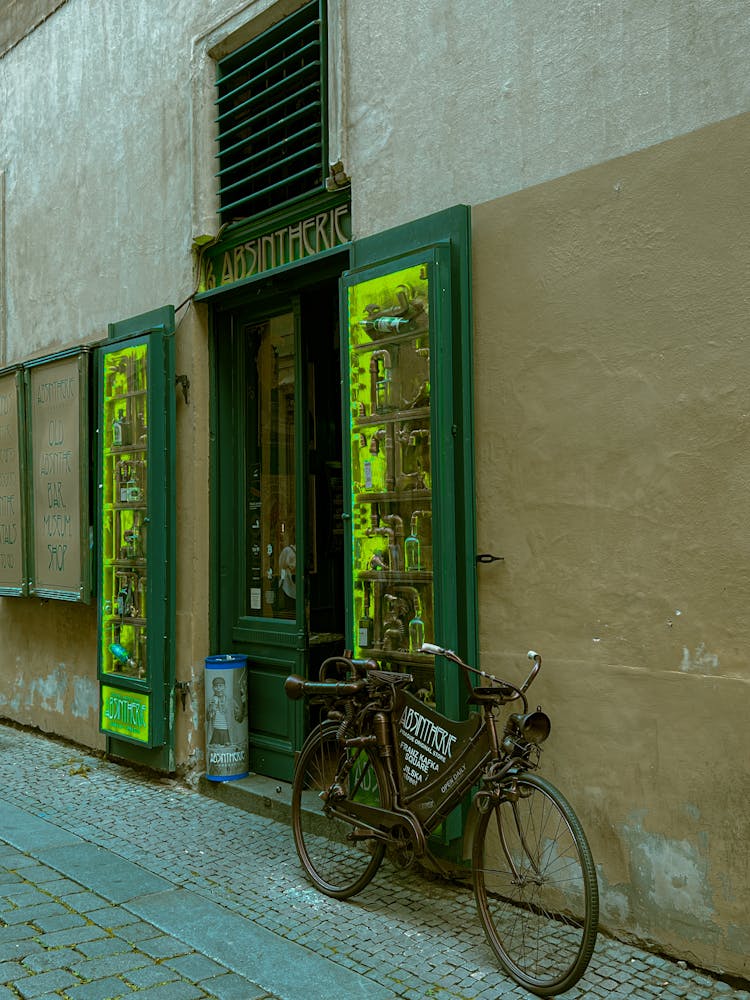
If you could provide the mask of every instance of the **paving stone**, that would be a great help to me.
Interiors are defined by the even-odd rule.
[[[80,978],[88,981],[122,974],[129,970],[138,968],[150,964],[146,956],[131,951],[131,952],[88,959],[71,965],[71,970]]]
[[[37,919],[41,919],[45,917],[62,915],[67,912],[64,907],[57,903],[53,902],[25,906],[17,909],[6,915],[4,919],[8,924],[31,923],[35,923]]]
[[[192,950],[187,946],[173,938],[167,935],[162,936],[150,939],[144,940],[138,943],[139,950],[151,957],[157,959],[162,959],[175,958],[179,956],[184,955]]]
[[[35,973],[43,972],[58,968],[69,968],[71,964],[80,961],[81,956],[78,952],[71,949],[59,948],[48,950],[42,950],[24,957],[23,962],[24,967]]]
[[[34,938],[39,933],[26,924],[15,924],[6,926],[0,927],[0,947],[11,942],[19,942],[26,939]]]
[[[82,941],[93,940],[99,938],[108,936],[106,932],[102,928],[88,924],[86,926],[47,933],[39,936],[38,940],[44,946],[50,948],[69,945],[74,945]]]
[[[120,979],[109,978],[69,988],[65,992],[69,1000],[118,1000],[122,997],[134,994],[129,986]]]
[[[208,996],[217,1000],[273,1000],[272,996],[259,987],[255,987],[245,979],[233,973],[227,974],[200,981],[201,988],[207,992]]]
[[[137,1000],[203,1000],[207,994],[201,989],[184,981],[173,982],[136,992]]]
[[[66,970],[55,970],[25,978],[15,983],[14,987],[25,1000],[31,1000],[31,998],[39,998],[48,993],[60,991],[72,985],[78,984],[79,980]]]
[[[78,912],[85,912],[88,920],[106,929],[113,929],[133,923],[133,916],[131,913],[111,904],[103,905],[105,901],[91,892],[90,894],[88,894],[98,901],[98,906],[91,909],[82,909]]]
[[[133,950],[131,945],[124,939],[114,936],[79,943],[76,950],[87,958],[91,958],[128,953]]]
[[[20,962],[16,961],[7,961],[5,962],[0,962],[0,984],[11,983],[18,979],[22,978],[31,974],[30,970],[24,968]]]
[[[10,961],[14,960],[25,961],[27,957],[36,952],[43,952],[42,946],[32,939],[26,939],[26,940],[10,942],[0,945],[0,961]]]
[[[173,959],[164,960],[163,964],[172,968],[183,977],[197,983],[210,977],[214,977],[226,971],[225,967],[214,961],[198,953],[194,953]]]
[[[183,978],[165,964],[153,964],[141,968],[124,972],[122,978],[139,990],[165,983],[173,982]]]
[[[45,894],[25,880],[0,887],[0,896],[11,902],[16,906],[21,907],[39,902],[47,903],[51,901],[49,896]]]
[[[144,942],[161,936],[163,933],[152,925],[142,921],[138,921],[117,928],[117,934],[125,940],[137,945],[140,942]],[[132,921],[132,914],[129,915]]]
[[[52,932],[85,926],[86,922],[84,918],[78,914],[72,912],[63,908],[63,912],[59,914],[51,916],[34,917],[33,923],[43,932]]]
[[[2,728],[9,735],[0,762],[1,798],[36,819],[53,823],[59,834],[84,838],[92,855],[105,849],[137,866],[137,876],[149,872],[188,893],[194,893],[291,941],[314,949],[342,970],[369,974],[366,985],[400,980],[403,1000],[466,1000],[529,999],[531,995],[504,976],[491,960],[469,890],[422,877],[417,871],[398,872],[386,861],[380,874],[353,905],[322,897],[307,883],[294,852],[289,828],[269,818],[246,813],[141,772],[94,758],[84,797],[81,781],[66,774],[73,749],[35,734]],[[185,989],[212,990],[223,1000],[249,1000],[255,988],[231,971],[207,976],[197,987],[179,974],[196,955],[196,945],[165,944],[164,932],[92,892],[83,866],[79,868],[82,891],[64,885],[72,880],[37,859],[0,844],[0,900],[30,905],[32,884],[49,900],[51,891],[68,907],[92,922],[66,941],[66,931],[47,931],[38,938],[67,956],[60,960],[74,966],[140,951],[148,964],[121,975],[138,993],[138,1000],[164,1000],[156,991],[169,987],[166,1000],[186,1000]],[[750,1000],[747,991],[737,991],[693,969],[680,969],[667,959],[601,936],[587,976],[564,1000],[676,1000]],[[22,922],[10,928],[23,945],[24,957],[0,931],[0,962],[41,962],[55,952],[42,952],[35,929]],[[342,920],[346,922],[351,945],[341,944]],[[141,942],[149,942],[153,956],[141,951]],[[54,971],[55,966],[37,965],[38,971]],[[60,993],[52,988],[47,995],[60,1000]],[[119,823],[110,822],[115,808]]]

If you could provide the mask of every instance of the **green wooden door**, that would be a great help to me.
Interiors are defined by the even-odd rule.
[[[247,654],[250,770],[284,780],[291,780],[294,752],[302,743],[307,722],[303,705],[287,700],[282,686],[289,673],[309,674],[326,653],[343,649],[343,533],[341,529],[340,376],[338,354],[326,348],[338,343],[336,327],[337,300],[335,285],[216,312],[214,319],[214,417],[215,439],[212,487],[216,554],[214,588],[215,653]],[[338,522],[338,550],[333,542],[335,518]]]

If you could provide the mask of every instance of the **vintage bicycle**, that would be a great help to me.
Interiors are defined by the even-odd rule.
[[[452,651],[425,642],[421,651],[444,657],[461,670],[474,711],[459,723],[440,714],[408,690],[412,675],[382,670],[375,661],[339,656],[324,660],[317,683],[292,674],[286,681],[286,695],[295,700],[306,696],[322,706],[322,718],[297,755],[292,791],[291,811],[294,840],[301,863],[318,890],[341,900],[360,892],[374,876],[387,852],[400,867],[428,857],[444,870],[429,850],[428,839],[472,788],[475,827],[471,852],[472,887],[487,940],[505,970],[519,984],[541,997],[566,992],[582,977],[594,950],[598,923],[598,887],[592,855],[581,824],[563,795],[538,773],[542,744],[550,732],[550,719],[540,708],[530,711],[526,692],[541,668],[541,655],[529,651],[532,669],[520,687],[470,666]],[[508,713],[500,729],[499,711],[508,705],[519,709]],[[479,675],[485,683],[474,688],[470,675]]]

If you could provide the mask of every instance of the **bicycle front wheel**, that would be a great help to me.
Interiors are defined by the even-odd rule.
[[[368,749],[343,750],[338,740],[336,725],[324,724],[313,731],[302,748],[295,770],[292,791],[291,815],[294,840],[301,863],[317,888],[325,894],[338,898],[346,898],[355,894],[370,882],[382,862],[386,847],[385,842],[367,835],[367,830],[343,819],[332,816],[326,806],[326,793],[347,762],[347,754],[355,760],[342,787],[348,799],[390,809],[391,800],[386,772],[380,759]],[[339,804],[345,809],[346,799]]]
[[[593,859],[583,829],[569,804],[557,789],[538,775],[524,773],[504,781],[501,787],[503,798],[480,816],[473,844],[473,885],[480,916],[488,941],[505,969],[515,981],[542,998],[565,992],[580,979],[593,953],[598,925],[598,891]]]

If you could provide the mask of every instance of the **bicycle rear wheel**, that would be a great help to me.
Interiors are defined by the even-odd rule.
[[[345,763],[347,754],[355,755],[356,759],[343,788],[349,799],[389,809],[391,802],[386,773],[380,759],[368,749],[343,750],[338,740],[336,724],[324,724],[313,731],[302,748],[295,770],[292,791],[291,815],[295,845],[302,864],[316,887],[325,894],[338,898],[346,898],[355,894],[371,881],[383,859],[386,847],[384,842],[367,835],[367,831],[350,822],[328,815],[324,795]]]
[[[489,943],[505,969],[515,981],[541,997],[564,993],[580,979],[594,951],[598,921],[598,890],[592,854],[580,823],[562,794],[542,777],[524,773],[503,783],[502,790],[507,797],[481,815],[475,834],[473,848],[473,884],[480,917]]]

